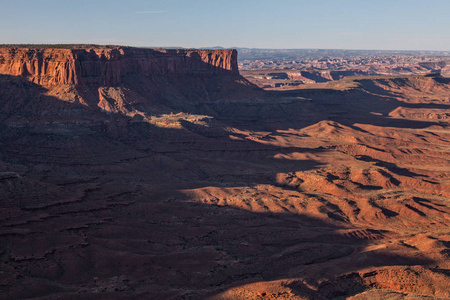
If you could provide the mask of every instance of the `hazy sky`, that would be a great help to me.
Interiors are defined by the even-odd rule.
[[[69,0],[0,0],[0,43],[81,43],[114,44],[138,46],[155,46],[207,47],[212,46],[268,48],[320,48],[410,50],[450,50],[450,0],[249,0]]]

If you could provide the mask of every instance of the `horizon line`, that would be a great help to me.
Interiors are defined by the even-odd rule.
[[[242,46],[234,47],[213,46],[195,47],[173,46],[139,46],[120,44],[107,44],[85,43],[0,43],[0,47],[5,46],[59,46],[57,45],[66,46],[72,45],[75,46],[110,46],[123,47],[146,48],[160,48],[162,49],[167,48],[190,49],[238,49],[261,50],[328,50],[351,51],[380,51],[391,52],[395,51],[402,52],[410,51],[419,52],[450,52],[450,49],[446,50],[426,49],[372,49],[350,48],[316,48],[312,47],[300,48],[276,48],[254,47],[240,47]]]

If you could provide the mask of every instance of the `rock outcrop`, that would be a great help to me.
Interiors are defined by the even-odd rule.
[[[287,90],[264,92],[236,73],[234,51],[162,50],[89,46],[82,45],[67,49],[2,49],[0,71],[18,75],[0,75],[0,299],[119,299],[123,298],[154,299],[450,299],[450,179],[450,79],[436,75],[431,76],[375,77],[351,78]],[[303,70],[274,70],[269,72],[273,80],[305,80]]]
[[[209,76],[221,74],[239,75],[236,50],[205,50],[183,49],[152,49],[111,46],[109,47],[99,47],[71,49],[53,48],[46,49],[42,48],[24,48],[6,47],[0,48],[0,74],[25,76],[34,83],[46,86],[51,86],[63,84],[97,84],[109,86],[113,86],[121,83],[124,76],[132,74],[143,76],[158,75],[188,75]]]

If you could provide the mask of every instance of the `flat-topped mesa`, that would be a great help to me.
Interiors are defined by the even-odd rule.
[[[48,86],[63,84],[97,84],[109,86],[113,86],[121,83],[124,76],[133,74],[147,76],[170,75],[195,75],[200,76],[227,75],[238,75],[237,51],[232,49],[220,50],[172,49],[155,49],[107,46],[109,47],[76,48],[72,49],[56,48],[28,48],[0,47],[0,74],[22,76],[37,84]]]

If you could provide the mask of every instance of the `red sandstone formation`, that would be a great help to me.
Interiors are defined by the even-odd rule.
[[[299,299],[303,300],[330,299],[449,299],[450,198],[449,164],[450,130],[450,80],[439,76],[365,77],[328,82],[294,90],[262,92],[237,74],[235,51],[137,49],[116,47],[87,47],[76,49],[1,49],[0,73],[0,299]],[[301,79],[297,71],[292,71],[292,78]]]
[[[123,76],[131,74],[142,76],[175,75],[201,75],[208,76],[227,73],[237,75],[238,71],[236,50],[204,50],[176,49],[172,50],[164,49],[141,49],[126,47],[105,47],[103,48],[69,49],[38,49],[16,48],[0,48],[0,74],[25,76],[34,83],[46,86],[53,86],[63,84],[81,84],[92,83],[110,86],[120,84]]]
[[[279,52],[280,57],[276,60],[253,60],[241,61],[239,65],[242,75],[253,83],[263,88],[287,89],[305,84],[318,83],[342,79],[342,78],[354,76],[381,76],[401,76],[435,74],[441,74],[448,77],[450,68],[450,59],[446,56],[430,56],[406,54],[402,55],[363,56],[350,58],[336,58],[291,60],[283,59],[283,52]],[[280,74],[277,76],[272,76],[272,74]]]

